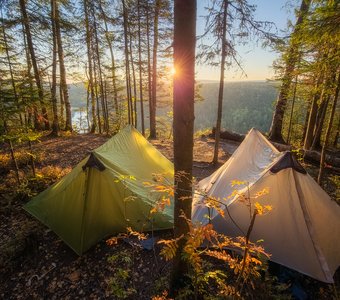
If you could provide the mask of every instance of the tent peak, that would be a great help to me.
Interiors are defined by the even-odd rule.
[[[277,173],[283,169],[292,168],[296,171],[303,174],[307,174],[306,170],[303,167],[298,161],[292,153],[291,151],[286,151],[281,157],[275,165],[271,167],[270,171],[273,173]]]
[[[248,131],[248,135],[252,133],[257,133],[260,131],[258,130],[254,127],[253,127]]]
[[[93,152],[92,151],[86,163],[82,167],[83,170],[85,171],[86,168],[95,168],[99,170],[100,171],[104,171],[106,168],[102,162],[95,156]]]

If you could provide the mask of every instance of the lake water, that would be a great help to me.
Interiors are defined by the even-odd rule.
[[[86,110],[85,108],[72,107],[72,125],[74,130],[81,134],[87,133],[88,131],[87,115]]]

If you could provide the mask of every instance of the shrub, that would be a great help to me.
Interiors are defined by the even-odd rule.
[[[115,271],[112,277],[110,278],[108,283],[111,291],[115,299],[126,299],[136,294],[136,290],[132,284],[133,280],[133,276],[132,267],[134,262],[132,257],[131,252],[125,251],[121,251],[116,254],[109,257],[108,260],[109,263],[115,265]]]

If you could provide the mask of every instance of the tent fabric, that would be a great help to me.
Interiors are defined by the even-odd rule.
[[[160,176],[169,184],[173,184],[173,164],[154,147],[132,126],[128,126],[94,151],[77,165],[73,170],[59,181],[37,196],[25,205],[24,209],[50,228],[68,245],[78,254],[80,255],[106,236],[117,233],[126,231],[127,226],[140,231],[166,229],[173,228],[173,207],[165,207],[164,211],[150,215],[150,210],[163,195],[146,186],[145,182],[155,183],[156,177]]]
[[[264,150],[267,144],[262,141],[266,138],[253,129],[248,134],[239,148],[244,150],[245,144],[249,152],[244,151],[244,160],[239,156],[240,152],[236,152],[227,163],[215,172],[219,176],[211,176],[213,181],[205,179],[199,183],[200,188],[206,188],[205,193],[209,196],[224,199],[230,214],[237,225],[225,213],[225,218],[218,214],[213,214],[210,220],[216,230],[221,233],[234,237],[242,235],[247,231],[250,224],[249,209],[237,196],[229,200],[228,196],[234,188],[230,187],[230,178],[249,182],[250,195],[254,195],[264,189],[268,189],[269,193],[256,199],[261,205],[272,205],[272,210],[263,216],[257,216],[250,238],[253,241],[264,240],[262,244],[264,248],[271,256],[271,260],[324,282],[332,283],[334,274],[340,263],[340,245],[337,238],[340,234],[340,208],[307,173],[301,172],[301,168],[294,163],[289,167],[282,168],[282,160],[292,161],[288,152],[280,153],[269,147],[272,151]],[[195,198],[193,206],[193,221],[205,224],[209,221],[206,216],[208,212],[202,203],[203,199],[199,196]],[[254,146],[264,164],[258,167],[258,161],[246,157],[253,156]],[[247,171],[259,170],[258,174],[251,177],[247,175]],[[228,169],[237,170],[237,165],[242,165],[238,172],[229,173]],[[275,168],[276,174],[270,171],[277,165],[281,168]],[[264,149],[252,145],[265,145]],[[218,190],[215,185],[221,186]],[[267,154],[267,159],[263,158]]]
[[[195,193],[193,203],[194,208],[193,213],[194,219],[199,220],[203,223],[207,223],[210,221],[204,216],[209,215],[212,219],[218,214],[216,210],[207,208],[202,202],[204,199],[205,195],[219,197],[219,200],[227,204],[233,199],[226,198],[236,189],[230,185],[232,180],[240,180],[248,182],[251,185],[258,180],[270,165],[272,165],[276,158],[281,155],[279,151],[257,130],[252,128],[244,140],[225,164],[208,177],[199,181],[197,189],[198,193]]]

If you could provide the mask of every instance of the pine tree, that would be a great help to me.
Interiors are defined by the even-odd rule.
[[[296,64],[299,59],[299,43],[300,45],[299,36],[299,32],[303,22],[309,10],[311,0],[302,0],[298,14],[298,17],[292,34],[286,60],[286,64],[281,86],[273,117],[269,135],[269,138],[274,141],[280,142],[284,142],[282,135],[283,119],[287,104],[288,99],[288,95],[294,76],[294,71]]]
[[[47,110],[44,104],[44,95],[43,84],[42,84],[39,70],[35,53],[32,37],[31,32],[30,21],[27,13],[25,0],[19,0],[20,7],[22,16],[22,20],[25,31],[27,42],[28,47],[30,55],[30,58],[33,68],[35,80],[38,90],[39,98],[42,108],[42,115],[44,123],[44,129],[49,131],[50,127],[48,117]]]

